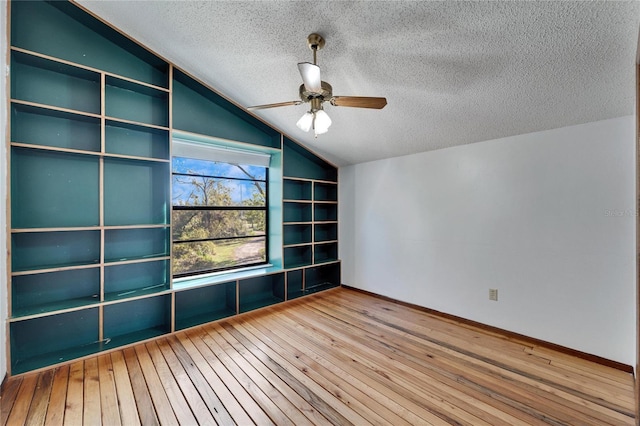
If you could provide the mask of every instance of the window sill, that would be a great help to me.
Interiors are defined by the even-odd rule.
[[[182,290],[201,286],[221,283],[259,276],[266,275],[284,270],[284,269],[268,264],[256,266],[229,271],[222,271],[198,276],[178,278],[173,280],[173,290]]]

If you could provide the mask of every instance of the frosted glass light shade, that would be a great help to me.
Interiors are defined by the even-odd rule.
[[[328,128],[320,128],[322,129],[315,128],[314,130],[314,134],[315,136],[326,133],[328,132]]]
[[[315,111],[315,119],[314,126],[315,134],[322,134],[327,132],[329,127],[331,126],[332,122],[330,118],[327,113],[322,110]]]
[[[297,127],[302,130],[306,132],[308,132],[311,128],[313,124],[314,119],[314,115],[310,112],[306,112],[298,121],[296,124]]]

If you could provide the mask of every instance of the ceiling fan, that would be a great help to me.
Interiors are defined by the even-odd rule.
[[[298,68],[302,78],[303,82],[299,89],[300,100],[253,106],[247,108],[251,110],[255,110],[309,103],[311,108],[296,123],[297,127],[306,132],[313,128],[315,136],[326,133],[332,121],[323,109],[323,103],[328,102],[334,106],[356,107],[361,108],[382,109],[387,104],[386,97],[333,96],[332,87],[329,83],[321,80],[319,67],[317,63],[317,51],[322,49],[325,44],[324,38],[318,34],[312,33],[307,38],[308,47],[313,51],[313,63],[306,62],[298,63]]]

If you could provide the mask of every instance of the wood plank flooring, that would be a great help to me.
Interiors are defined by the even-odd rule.
[[[349,289],[336,289],[134,346],[37,373],[12,378],[4,384],[0,401],[0,424],[94,425],[253,424],[262,425],[422,425],[634,425],[634,381],[631,374],[456,322]]]

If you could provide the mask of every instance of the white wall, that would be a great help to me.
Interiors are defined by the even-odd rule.
[[[7,104],[7,65],[6,61],[7,43],[7,39],[6,28],[8,28],[7,14],[7,2],[2,1],[0,4],[0,34],[0,134],[0,245],[0,383],[4,377],[6,372],[6,353],[7,343],[6,339],[7,299],[7,266],[6,213],[7,165],[6,142],[7,116],[6,106]]]
[[[635,365],[635,203],[634,116],[630,116],[356,165],[339,169],[340,256],[343,261],[343,283],[351,286],[551,342],[630,365]],[[499,302],[488,301],[489,288],[499,289]]]

